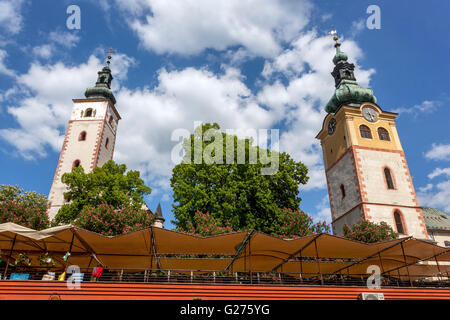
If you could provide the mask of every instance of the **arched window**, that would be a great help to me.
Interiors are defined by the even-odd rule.
[[[346,195],[344,186],[342,183],[340,186],[341,195],[341,199],[344,199]]]
[[[78,159],[73,162],[73,167],[79,167],[81,163],[80,160],[79,161]]]
[[[361,125],[360,127],[360,131],[361,137],[369,139],[372,139],[372,136],[370,128],[365,125]]]
[[[379,139],[382,140],[386,141],[390,141],[390,137],[388,132],[385,128],[379,127],[378,130]]]
[[[90,108],[88,109],[87,109],[85,113],[85,117],[92,117],[93,110]]]
[[[395,189],[391,173],[391,170],[388,168],[384,168],[384,173],[386,181],[386,182],[388,189]]]
[[[105,146],[107,150],[108,149],[109,143],[109,138],[106,138]]]
[[[401,234],[405,234],[402,218],[400,212],[396,210],[394,213],[394,217],[397,230],[397,232]]]
[[[86,139],[86,131],[84,131],[80,133],[79,138],[78,140],[81,141],[85,141]]]

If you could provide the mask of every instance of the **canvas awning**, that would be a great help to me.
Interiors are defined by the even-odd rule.
[[[32,266],[40,267],[38,257],[47,251],[56,259],[59,266],[68,266],[62,259],[66,252],[71,252],[69,263],[78,265],[83,268],[101,265],[111,269],[148,269],[177,270],[181,272],[219,271],[303,273],[305,277],[316,274],[367,274],[367,268],[371,265],[378,265],[384,274],[402,277],[408,272],[428,275],[449,272],[450,250],[425,241],[409,238],[405,238],[373,244],[367,244],[327,234],[312,235],[293,240],[285,240],[258,232],[238,232],[208,237],[201,237],[154,227],[114,237],[105,236],[70,225],[37,231],[11,223],[0,224],[0,247],[2,256],[13,260],[23,251],[32,259]],[[419,264],[423,261],[441,261],[441,266]]]

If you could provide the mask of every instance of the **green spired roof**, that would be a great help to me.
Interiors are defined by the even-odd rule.
[[[373,90],[359,86],[354,75],[355,65],[347,62],[348,58],[347,54],[340,49],[341,44],[337,42],[337,36],[335,45],[336,53],[333,59],[335,67],[332,73],[335,80],[336,91],[325,107],[325,111],[328,113],[335,113],[343,105],[358,106],[364,102],[371,102],[376,103],[376,98],[373,93]]]
[[[450,215],[438,209],[426,207],[422,207],[421,206],[424,217],[425,222],[427,229],[432,230],[450,230]]]

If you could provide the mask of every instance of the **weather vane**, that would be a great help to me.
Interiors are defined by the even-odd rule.
[[[108,66],[109,66],[111,58],[112,58],[112,53],[116,51],[112,50],[114,49],[112,48],[111,47],[108,53],[107,62]]]
[[[328,33],[328,34],[333,36],[334,41],[335,41],[337,42],[339,38],[337,35],[337,30],[334,29],[329,32]]]

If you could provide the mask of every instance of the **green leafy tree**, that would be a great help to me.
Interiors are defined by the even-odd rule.
[[[30,228],[37,230],[41,230],[47,228],[49,225],[49,219],[47,213],[49,205],[46,196],[33,192],[25,192],[17,186],[0,185],[0,223],[11,222]]]
[[[116,164],[114,161],[110,160],[101,167],[95,167],[91,173],[85,173],[81,166],[73,168],[72,172],[63,174],[61,181],[67,185],[68,190],[64,195],[65,199],[71,202],[62,206],[55,218],[55,223],[70,223],[77,219],[80,213],[86,206],[92,208],[96,207],[103,203],[105,203],[116,209],[120,209],[129,208],[135,210],[140,210],[145,203],[143,199],[144,195],[151,193],[151,188],[146,186],[140,176],[139,171],[127,171],[126,164]]]
[[[343,229],[344,233],[344,237],[353,240],[369,243],[374,243],[384,241],[392,240],[398,238],[398,234],[384,221],[379,224],[374,223],[366,220],[363,220],[356,224],[353,224],[350,228],[348,225],[344,225]]]
[[[153,223],[155,221],[156,215],[152,214],[147,211],[140,209],[136,210],[129,207],[125,207],[120,209],[116,209],[111,205],[104,203],[94,207],[84,207],[80,213],[79,217],[74,221],[74,225],[78,226],[81,228],[102,234],[108,236],[114,236],[150,227]]]
[[[300,162],[296,162],[287,153],[278,153],[252,146],[252,139],[239,139],[235,136],[219,131],[220,127],[216,123],[199,126],[189,139],[185,139],[183,143],[184,157],[182,162],[174,167],[171,179],[174,199],[173,211],[175,218],[174,224],[183,230],[187,230],[189,222],[195,224],[195,215],[197,211],[209,212],[211,216],[225,223],[234,230],[254,229],[268,233],[276,232],[281,207],[299,210],[300,199],[298,195],[299,191],[299,184],[306,184],[308,180],[306,167]],[[239,160],[238,153],[239,148],[244,150],[245,158]],[[208,137],[209,141],[205,141],[203,137]],[[269,172],[273,174],[261,174]]]

